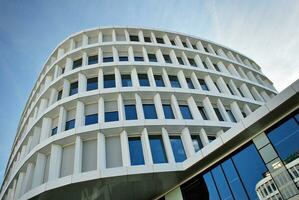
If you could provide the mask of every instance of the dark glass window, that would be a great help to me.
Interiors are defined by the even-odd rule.
[[[75,69],[82,66],[82,58],[79,59],[74,61],[73,62],[73,69]]]
[[[149,42],[150,44],[151,40],[150,37],[145,36],[144,39],[145,42]]]
[[[130,74],[126,74],[126,76],[124,73],[122,76],[121,74],[122,83],[122,87],[128,87],[132,86],[131,75]]]
[[[179,64],[184,65],[183,59],[181,57],[177,57],[177,59],[179,63]]]
[[[144,58],[141,56],[134,56],[134,61],[144,61]]]
[[[200,106],[199,105],[198,109],[201,115],[204,120],[208,120],[208,116],[204,107]]]
[[[231,110],[226,110],[227,113],[229,117],[232,122],[237,122],[237,121],[233,114]]]
[[[74,119],[67,121],[65,124],[65,131],[72,129],[75,127],[75,119]]]
[[[162,137],[160,136],[149,136],[150,145],[151,149],[151,153],[152,155],[153,161],[155,164],[158,163],[167,163],[167,158],[166,156],[164,147]]]
[[[186,49],[187,47],[187,46],[186,42],[182,42],[183,45]]]
[[[207,199],[214,200],[220,200],[219,194],[215,184],[215,182],[212,176],[211,172],[208,172],[204,174],[203,177],[205,181],[207,189],[208,189],[208,194],[209,192]]]
[[[62,68],[61,70],[61,74],[64,74],[65,70],[65,68]]]
[[[89,56],[88,59],[88,65],[97,64],[98,62],[98,55],[93,55],[95,56]]]
[[[163,82],[163,77],[160,75],[154,75],[155,82],[157,87],[165,87],[164,80]]]
[[[172,108],[170,104],[163,104],[163,108],[165,119],[174,119],[175,118],[173,113]]]
[[[207,47],[204,47],[205,52],[209,53],[209,49],[208,51]]]
[[[201,149],[203,148],[202,142],[201,141],[199,135],[192,135],[191,137],[193,145],[195,152],[197,152]]]
[[[86,115],[85,118],[85,125],[89,125],[98,123],[98,114],[96,113],[97,114]]]
[[[243,117],[245,118],[247,116],[245,112],[241,112]]]
[[[98,78],[96,77],[92,78],[87,79],[87,91],[94,90],[98,89]]]
[[[110,112],[105,112],[105,122],[118,121],[119,119],[118,115],[118,111],[112,111]]]
[[[196,67],[197,67],[195,60],[191,58],[188,58],[188,60],[191,66]]]
[[[169,75],[169,79],[172,87],[177,88],[181,88],[181,86],[178,80],[177,76]]]
[[[214,136],[208,136],[209,143],[210,142],[211,142],[217,138]]]
[[[218,70],[220,73],[220,70],[217,64],[214,63],[213,65],[217,72]]]
[[[119,61],[122,61],[120,62],[124,61],[128,61],[128,56],[119,56]]]
[[[59,101],[62,97],[62,90],[60,90],[57,95],[57,101]]]
[[[163,54],[164,59],[166,63],[172,63],[170,56],[168,55]]]
[[[150,86],[150,84],[147,74],[138,74],[139,84],[141,86]]]
[[[130,155],[131,165],[143,165],[144,163],[144,158],[143,154],[142,145],[140,137],[130,137],[128,138],[129,142],[129,149]]]
[[[192,48],[196,50],[197,50],[197,49],[196,45],[193,45],[192,43]]]
[[[138,42],[139,40],[138,36],[136,35],[130,35],[130,41]]]
[[[232,95],[234,95],[234,94],[231,88],[228,84],[227,85],[226,83],[227,87]]]
[[[205,61],[202,61],[202,63],[205,69],[209,69]]]
[[[104,75],[104,88],[111,88],[115,87],[115,75],[113,74],[109,75]]]
[[[179,105],[181,113],[183,117],[183,119],[193,119],[193,118],[188,105]]]
[[[171,44],[175,46],[176,46],[175,41],[174,40],[170,40]]]
[[[198,79],[199,82],[201,86],[202,90],[207,91],[209,91],[209,89],[206,83],[203,79]]]
[[[164,44],[164,42],[163,38],[156,38],[157,43]]]
[[[70,84],[70,89],[69,96],[73,95],[78,93],[78,82],[74,82]]]
[[[103,57],[103,61],[104,63],[107,62],[113,62],[114,60],[112,56],[108,57]]]
[[[219,121],[224,121],[224,120],[218,108],[214,108],[214,110],[216,114]]]
[[[51,132],[51,136],[58,134],[57,133],[58,128],[57,127],[53,127],[55,128],[52,128]]]
[[[148,54],[149,62],[157,62],[157,59],[155,54]]]
[[[157,116],[155,106],[154,104],[143,104],[143,108],[144,114],[145,119],[157,119]]]
[[[176,163],[177,162],[183,162],[186,158],[185,150],[184,149],[180,136],[170,136],[170,141],[172,148]]]
[[[193,89],[194,89],[194,86],[191,79],[190,78],[186,78],[186,83],[187,81],[188,88]]]
[[[137,119],[137,114],[135,105],[125,105],[125,112],[126,120],[133,120]]]

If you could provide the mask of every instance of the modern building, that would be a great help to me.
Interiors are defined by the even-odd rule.
[[[222,199],[298,199],[298,175],[299,130],[298,99],[299,81],[294,83],[278,95],[271,82],[261,71],[260,67],[251,59],[227,47],[189,35],[173,32],[135,27],[99,27],[72,35],[59,44],[46,62],[38,78],[22,114],[5,173],[0,195],[0,200],[27,199],[89,199],[163,199],[170,200],[209,199],[213,200]]]

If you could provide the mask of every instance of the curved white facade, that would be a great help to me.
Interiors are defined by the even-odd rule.
[[[56,48],[47,61],[32,91],[21,118],[1,189],[0,199],[28,199],[47,191],[74,183],[119,176],[178,171],[183,171],[198,159],[206,154],[205,146],[209,144],[213,137],[217,137],[262,105],[277,93],[269,79],[261,72],[260,68],[254,61],[235,51],[212,42],[179,33],[133,27],[106,27],[88,30],[74,34],[65,40]],[[133,166],[129,142],[132,137],[140,139],[144,164]],[[163,143],[166,163],[155,163],[151,140],[151,136],[158,136]],[[181,140],[186,157],[184,161],[176,162],[171,137]],[[197,136],[204,147],[197,151],[194,147],[194,140]],[[136,120],[133,112],[129,114],[135,106],[136,112]],[[131,105],[127,111],[125,105]],[[150,112],[153,107],[155,113]]]

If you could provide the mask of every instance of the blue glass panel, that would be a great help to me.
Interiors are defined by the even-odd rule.
[[[98,89],[98,79],[96,76],[95,78],[91,78],[87,80],[87,91],[94,90]]]
[[[193,119],[193,117],[192,116],[189,108],[188,105],[179,105],[181,113],[183,117],[183,119]]]
[[[219,164],[218,166],[211,170],[213,178],[214,178],[216,185],[216,186],[222,199],[232,200],[233,198],[232,193],[231,195],[230,189],[223,173],[223,171]]]
[[[73,82],[75,83],[71,83],[70,88],[69,96],[73,95],[78,93],[78,82]]]
[[[114,74],[112,75],[104,75],[104,88],[111,88],[115,87],[115,76]]]
[[[208,172],[204,174],[203,177],[207,186],[209,194],[209,199],[212,200],[220,200],[220,198],[214,181],[212,176],[210,172]]]
[[[65,124],[65,131],[72,129],[75,127],[75,119],[74,119],[67,121]]]
[[[189,90],[190,89],[194,89],[194,86],[190,78],[186,78],[186,82],[187,82]]]
[[[138,74],[139,82],[140,86],[150,86],[150,85],[147,74]]]
[[[164,148],[163,141],[161,137],[162,136],[149,136],[150,145],[151,149],[151,152],[154,164],[155,163],[166,163],[167,161],[167,160]]]
[[[98,123],[98,114],[92,114],[90,115],[86,115],[85,118],[85,125],[89,125]]]
[[[193,135],[191,136],[193,145],[195,152],[198,152],[201,148],[202,150],[203,146],[199,136],[197,135]]]
[[[174,119],[175,118],[172,110],[171,105],[167,104],[163,104],[163,108],[165,119]]]
[[[122,87],[128,87],[132,86],[131,75],[127,74],[128,75],[121,75],[122,83]]]
[[[169,79],[172,87],[176,88],[180,88],[181,86],[178,80],[177,76],[175,76],[169,75]]]
[[[155,82],[157,87],[165,87],[165,85],[163,79],[161,75],[154,75]]]
[[[199,82],[201,86],[202,90],[207,91],[209,91],[209,89],[204,80],[202,79],[198,79]]]
[[[137,119],[137,114],[135,105],[125,105],[125,110],[126,120],[133,120]]]
[[[104,57],[103,60],[104,64],[106,62],[113,62],[113,57]]]
[[[111,112],[105,112],[105,122],[118,121],[119,120],[118,115],[118,111],[113,111]]]
[[[142,145],[140,137],[129,137],[129,147],[130,155],[131,165],[143,165],[144,163],[144,158],[143,154]]]
[[[181,162],[185,160],[186,158],[185,150],[184,149],[180,136],[169,136],[173,152],[175,159],[176,162]]]
[[[54,128],[53,128],[51,132],[51,136],[58,134],[57,133],[57,129],[59,128],[56,127]]]
[[[143,108],[144,114],[145,119],[157,119],[157,116],[155,106],[154,104],[143,104]]]
[[[92,56],[89,56],[88,59],[88,65],[97,64],[98,62],[98,56],[96,55]]]

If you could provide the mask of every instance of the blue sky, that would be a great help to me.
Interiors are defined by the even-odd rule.
[[[53,0],[49,1],[41,0],[30,0],[24,1],[18,0],[0,0],[0,83],[1,87],[0,106],[0,182],[1,182],[19,119],[24,106],[45,60],[58,43],[71,34],[87,28],[109,25],[129,25],[159,28],[187,33],[217,42],[237,50],[253,59],[261,66],[264,73],[273,81],[276,88],[280,91],[298,78],[299,72],[299,1],[259,0],[238,1],[230,0],[209,1],[191,0],[186,1],[180,0],[87,0],[78,1],[72,0]]]

